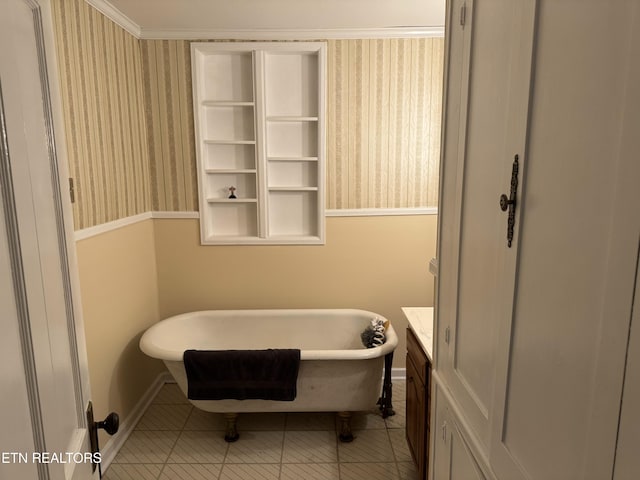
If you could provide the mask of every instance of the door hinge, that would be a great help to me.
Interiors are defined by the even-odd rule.
[[[447,326],[445,330],[444,339],[446,344],[449,344],[450,342],[450,327]]]
[[[69,189],[70,199],[71,203],[75,203],[75,193],[74,182],[73,178],[69,178]]]
[[[460,9],[460,25],[464,27],[466,23],[466,12],[467,10],[466,3],[462,5]]]

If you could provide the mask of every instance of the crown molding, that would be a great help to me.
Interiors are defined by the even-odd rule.
[[[85,0],[86,2],[136,38],[140,39],[142,30],[140,26],[114,6],[107,0]]]
[[[149,29],[139,25],[114,6],[107,0],[84,0],[89,4],[122,28],[138,39],[161,40],[314,40],[337,39],[403,38],[444,37],[444,26],[407,26],[372,28],[309,29]]]
[[[395,27],[373,28],[333,29],[206,29],[173,29],[157,30],[141,28],[139,39],[170,40],[294,40],[356,39],[383,38],[411,38],[444,37],[444,27],[437,26],[435,27]]]

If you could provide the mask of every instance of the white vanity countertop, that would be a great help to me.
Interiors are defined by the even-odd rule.
[[[410,327],[425,351],[430,361],[433,361],[432,357],[433,345],[433,307],[402,307],[402,310],[408,321]]]

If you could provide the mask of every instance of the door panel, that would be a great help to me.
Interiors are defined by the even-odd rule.
[[[0,364],[0,385],[2,385],[2,409],[10,414],[2,416],[3,432],[10,432],[10,435],[0,434],[0,452],[27,452],[34,451],[35,445],[32,430],[29,402],[21,344],[21,338],[14,291],[14,281],[6,227],[3,215],[0,222],[0,327],[2,331],[0,338],[0,350],[2,357]],[[38,473],[35,464],[22,465],[16,461],[8,463],[0,463],[0,478],[17,479],[22,475],[26,478],[37,478]],[[6,206],[0,194],[0,212],[6,212]],[[5,154],[0,145],[0,154]],[[0,174],[5,175],[5,171],[0,169]],[[6,187],[1,185],[2,190]]]
[[[459,80],[448,81],[448,95],[457,96],[462,104],[459,118],[446,116],[445,148],[455,143],[455,147],[444,151],[441,229],[439,242],[440,280],[438,326],[439,347],[446,345],[443,329],[450,326],[449,346],[447,352],[438,351],[442,376],[467,416],[470,426],[481,443],[488,447],[490,427],[488,414],[493,395],[499,311],[502,295],[511,295],[514,283],[501,276],[506,248],[506,214],[500,210],[498,200],[500,193],[508,192],[513,156],[517,153],[507,140],[513,129],[512,59],[521,53],[522,45],[510,40],[521,15],[520,6],[513,2],[452,2],[450,26],[451,46],[449,61],[463,63],[468,62],[468,83],[463,72]],[[466,5],[464,25],[460,26],[458,9]],[[465,47],[460,44],[469,44],[468,60],[464,57]],[[524,133],[526,124],[519,127]]]
[[[496,417],[503,420],[496,425],[493,464],[501,478],[581,480],[611,478],[628,332],[640,228],[637,207],[640,203],[637,186],[632,186],[627,178],[640,178],[636,121],[636,135],[625,153],[621,135],[630,113],[629,95],[637,99],[638,84],[627,77],[631,34],[638,29],[637,5],[617,3],[617,9],[598,1],[584,2],[578,10],[563,2],[538,1],[537,43],[526,169],[527,180],[523,194],[519,250],[515,268],[517,290],[511,303],[505,306],[511,327],[511,343],[506,340],[500,354],[510,371],[497,381],[496,398],[505,398],[502,405],[498,401]],[[607,26],[594,35],[593,24]]]
[[[431,469],[431,480],[484,480],[485,476],[480,468],[459,427],[446,396],[441,389],[446,387],[440,385],[437,379],[434,385],[435,413],[435,424],[433,440],[433,458]]]
[[[3,172],[3,203],[6,207],[1,218],[8,239],[14,239],[9,257],[14,284],[10,290],[3,288],[2,295],[19,307],[20,315],[9,317],[20,332],[20,340],[16,345],[25,361],[22,369],[15,370],[24,378],[28,400],[25,404],[30,421],[21,428],[33,430],[33,444],[23,451],[28,452],[29,462],[11,466],[19,471],[10,478],[86,479],[93,477],[91,464],[85,460],[37,464],[37,476],[32,475],[33,461],[31,453],[87,453],[88,445],[83,395],[89,390],[83,387],[86,356],[78,354],[78,343],[84,348],[82,333],[77,331],[68,255],[69,242],[66,237],[69,223],[63,215],[69,211],[68,200],[61,198],[58,154],[53,125],[54,118],[50,85],[56,85],[48,63],[55,59],[45,51],[53,49],[49,5],[46,0],[8,0],[3,3],[0,19],[0,78],[4,101],[4,122],[2,136],[6,139]],[[3,442],[13,442],[4,431]]]
[[[425,457],[425,428],[426,424],[425,407],[425,387],[418,372],[408,354],[406,360],[406,419],[407,417],[406,429],[407,441],[413,457],[417,465],[419,474],[424,473]],[[424,479],[424,475],[418,477]]]
[[[450,437],[450,473],[449,480],[486,480],[477,464],[461,433],[458,429],[456,424],[452,421]]]
[[[430,462],[428,479],[433,480],[444,480],[449,478],[450,458],[450,453],[446,436],[446,429],[448,422],[448,411],[446,405],[445,399],[440,391],[442,387],[437,380],[433,385],[432,399],[434,403],[432,407],[434,411],[431,438],[431,451],[433,456]]]

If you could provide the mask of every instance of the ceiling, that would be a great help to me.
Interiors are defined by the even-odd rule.
[[[442,27],[444,23],[445,0],[132,0],[85,0],[140,38],[167,37],[192,37],[215,36],[215,32],[243,31],[301,30],[368,30],[395,29],[407,31],[418,30],[422,27]]]

